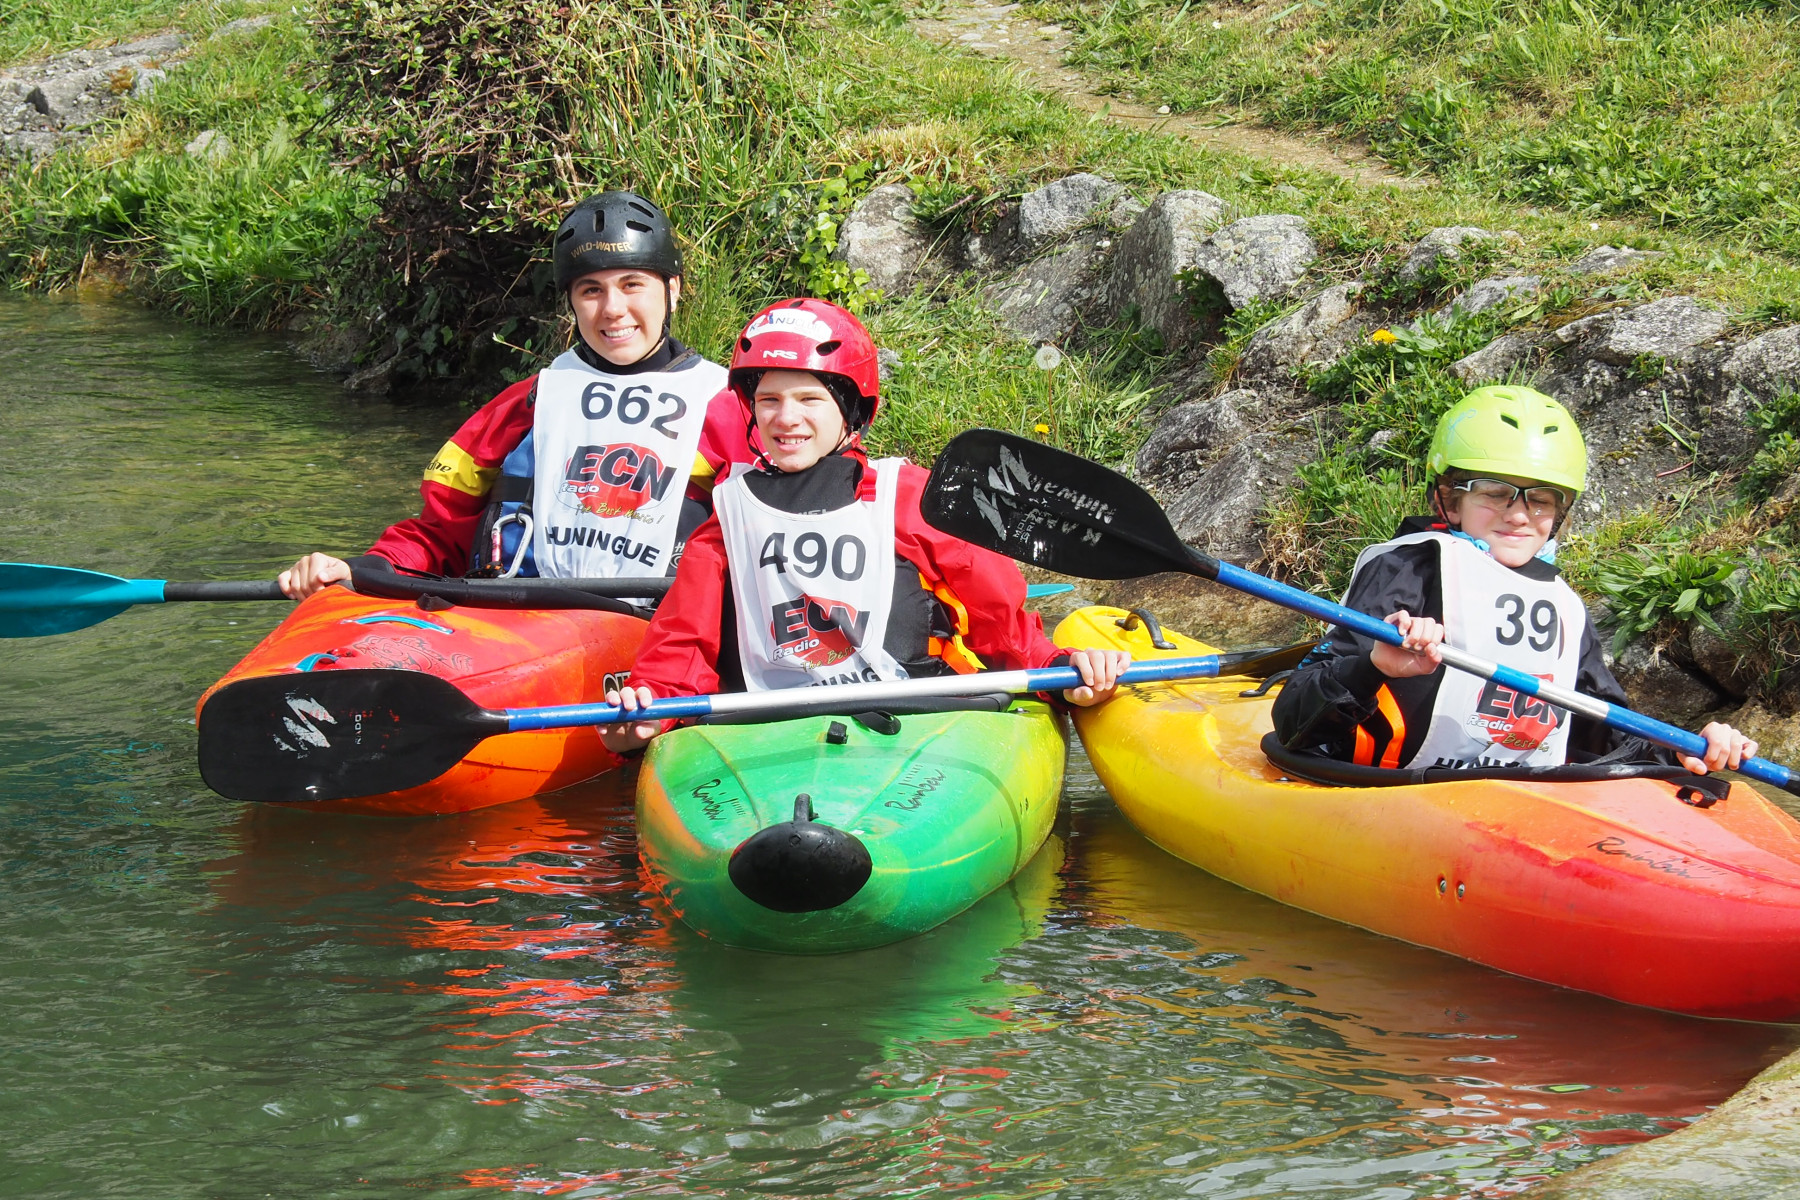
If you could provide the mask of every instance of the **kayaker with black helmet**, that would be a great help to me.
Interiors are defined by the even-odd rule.
[[[749,426],[755,465],[737,467],[714,491],[715,516],[692,535],[667,598],[650,624],[626,689],[607,698],[632,710],[656,697],[887,680],[990,668],[1015,669],[1069,663],[1086,685],[1064,694],[1074,704],[1094,704],[1109,698],[1130,656],[1120,651],[1063,651],[1045,636],[1038,615],[1024,611],[1025,581],[1012,561],[935,530],[919,514],[927,471],[898,458],[870,460],[860,439],[880,405],[876,349],[865,327],[847,310],[816,298],[773,304],[751,319],[734,347],[729,382]],[[660,726],[628,723],[601,730],[608,747],[623,753],[644,744]]]
[[[425,468],[422,514],[389,527],[367,552],[401,569],[442,575],[541,576],[553,578],[663,576],[672,570],[686,536],[708,516],[708,494],[718,472],[748,455],[738,401],[725,387],[726,371],[681,343],[669,331],[682,291],[682,260],[669,219],[656,204],[630,191],[608,191],[577,203],[560,224],[552,249],[555,284],[572,306],[578,338],[550,367],[506,389],[465,422]],[[314,552],[278,576],[283,591],[297,600],[351,575],[347,561]]]
[[[1275,732],[1285,746],[1367,766],[1398,768],[1548,767],[1598,758],[1668,762],[1670,752],[1487,680],[1443,666],[1438,645],[1444,642],[1615,704],[1628,704],[1624,691],[1606,666],[1588,612],[1555,566],[1557,534],[1586,485],[1587,452],[1572,415],[1557,400],[1527,387],[1497,385],[1474,390],[1443,414],[1426,456],[1430,517],[1408,517],[1390,541],[1370,546],[1359,555],[1343,604],[1384,619],[1406,635],[1402,646],[1379,643],[1338,626],[1296,669],[1272,706]],[[1758,746],[1730,725],[1714,722],[1701,731],[1709,746],[1704,758],[1680,755],[1680,763],[1697,774],[1740,765]]]

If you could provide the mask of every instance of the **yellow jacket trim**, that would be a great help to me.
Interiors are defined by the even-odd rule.
[[[438,484],[474,497],[482,497],[488,493],[501,470],[499,466],[481,467],[471,455],[452,440],[446,442],[426,467],[423,477],[425,482]]]

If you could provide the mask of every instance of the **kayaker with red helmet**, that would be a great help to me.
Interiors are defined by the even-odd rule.
[[[503,391],[467,421],[439,451],[424,472],[422,514],[389,527],[367,552],[401,569],[445,575],[540,575],[551,578],[661,576],[671,571],[685,537],[708,516],[708,494],[718,472],[748,455],[738,400],[725,387],[725,370],[674,339],[669,328],[682,292],[682,259],[668,218],[654,203],[629,191],[609,191],[577,203],[563,220],[553,242],[554,281],[573,309],[578,339],[547,368]],[[315,552],[280,574],[281,589],[296,600],[351,575],[348,562]]]
[[[755,465],[737,467],[714,491],[715,516],[692,535],[670,591],[647,632],[627,688],[607,698],[632,710],[656,697],[898,679],[983,668],[1030,668],[1066,662],[1078,669],[1086,685],[1065,694],[1076,705],[1108,699],[1130,657],[1119,651],[1062,651],[1044,635],[1039,617],[1024,610],[1025,582],[1012,561],[934,530],[919,515],[927,471],[897,458],[869,460],[860,437],[879,409],[879,376],[874,342],[854,315],[821,299],[795,299],[769,306],[750,320],[734,348],[729,381],[748,423]],[[644,744],[660,727],[642,722],[601,730],[609,748],[623,752]]]
[[[1408,517],[1392,540],[1365,548],[1356,562],[1343,604],[1393,623],[1406,637],[1402,647],[1377,642],[1337,626],[1287,680],[1273,706],[1274,729],[1284,745],[1367,766],[1398,768],[1548,767],[1604,757],[1667,762],[1670,752],[1472,674],[1443,668],[1439,647],[1442,641],[1623,707],[1629,700],[1605,663],[1586,608],[1555,567],[1556,535],[1586,485],[1587,453],[1581,433],[1569,411],[1548,395],[1518,385],[1477,388],[1446,412],[1439,422],[1426,459],[1432,517]],[[1758,746],[1726,723],[1706,725],[1707,755],[1675,757],[1696,774],[1736,766]]]

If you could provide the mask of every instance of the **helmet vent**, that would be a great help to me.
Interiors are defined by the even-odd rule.
[[[567,227],[557,235],[556,240],[559,243],[567,240],[571,238],[575,235],[575,231],[573,227]]]
[[[658,214],[646,204],[634,201],[629,204],[630,208],[641,214],[648,220],[655,220]]]
[[[839,349],[842,343],[837,340],[831,340],[817,344],[815,348],[815,353],[822,356],[827,356]]]
[[[1546,425],[1543,431],[1545,434],[1549,434],[1557,432],[1561,428],[1557,425]]]
[[[1520,427],[1517,419],[1509,415],[1502,415],[1500,419],[1505,423],[1516,429]]]
[[[627,227],[635,231],[645,233],[651,232],[651,226],[635,220],[627,219],[626,223]]]
[[[746,337],[741,337],[739,341],[739,346],[741,351],[746,352],[750,351],[751,347],[751,341]]]
[[[805,298],[797,299],[790,302],[787,307],[792,308],[801,308],[805,306],[806,302]]]

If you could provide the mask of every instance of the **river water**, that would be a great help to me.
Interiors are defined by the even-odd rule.
[[[280,618],[275,605],[148,605],[57,639],[0,641],[0,846],[9,893],[0,946],[5,1049],[0,1079],[0,1194],[40,1197],[712,1196],[1413,1197],[1501,1194],[1683,1124],[1796,1043],[1796,1029],[1682,1019],[1545,987],[1304,915],[1211,879],[1152,848],[1120,818],[1078,755],[1057,835],[1016,882],[932,935],[878,951],[816,960],[757,955],[704,943],[645,893],[634,851],[629,779],[602,780],[552,797],[440,820],[385,822],[246,808],[208,793],[194,768],[193,699]],[[173,325],[125,306],[0,297],[0,557],[175,579],[263,577],[311,547],[354,552],[415,503],[418,472],[460,413],[349,400],[270,341]]]

